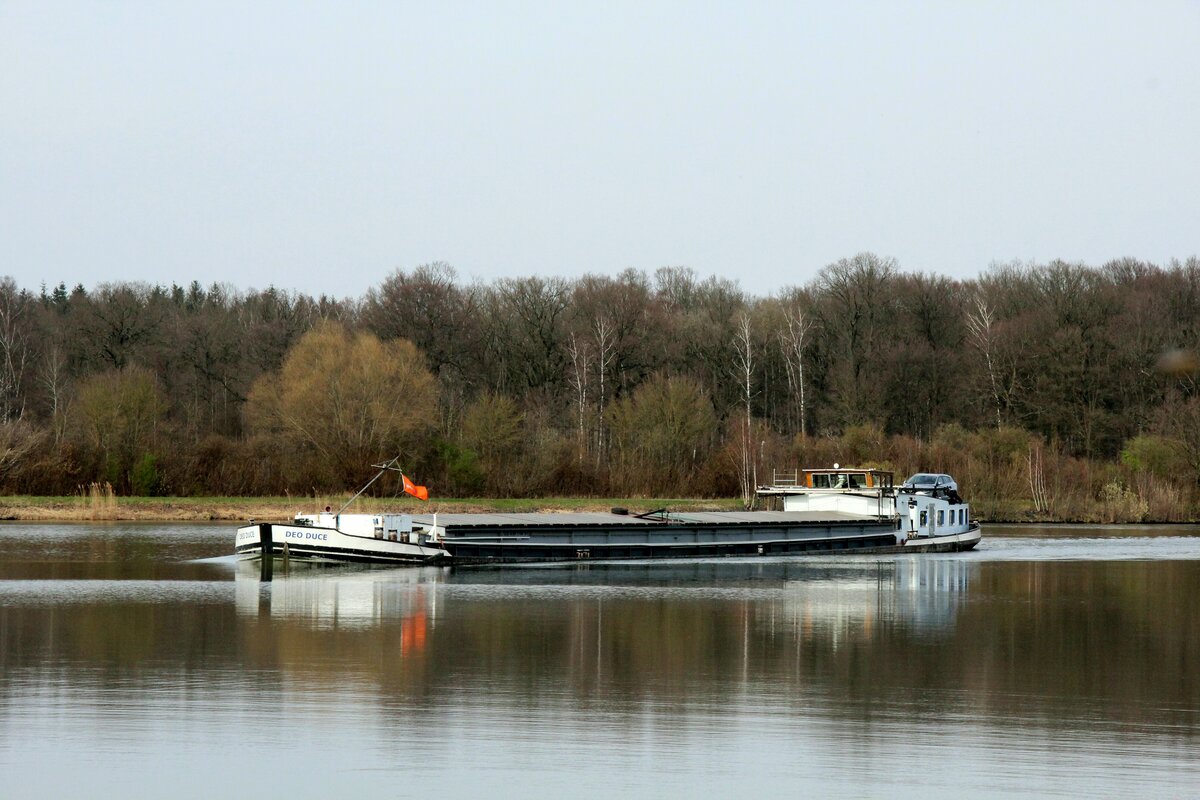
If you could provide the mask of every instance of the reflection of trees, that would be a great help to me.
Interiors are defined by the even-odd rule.
[[[1200,706],[1200,564],[1193,562],[1114,562],[974,564],[953,562],[971,572],[931,581],[896,569],[821,567],[755,576],[752,570],[728,574],[725,581],[673,579],[669,573],[599,575],[550,569],[511,584],[485,573],[456,573],[434,581],[405,584],[381,580],[364,592],[343,592],[331,601],[316,576],[313,592],[277,604],[289,577],[251,588],[234,609],[226,603],[86,602],[0,608],[0,667],[4,675],[54,662],[75,681],[154,685],[162,674],[242,671],[250,683],[313,690],[371,686],[381,703],[426,706],[467,702],[482,694],[508,707],[568,706],[634,710],[648,703],[734,709],[751,697],[807,712],[817,702],[836,714],[864,720],[901,711],[917,718],[955,711],[1057,726],[1090,714],[1121,723],[1177,722],[1186,731],[1195,731],[1194,710]]]

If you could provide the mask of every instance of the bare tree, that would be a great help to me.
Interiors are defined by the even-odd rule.
[[[29,294],[18,289],[14,280],[7,276],[0,280],[0,422],[22,417],[25,400],[22,384],[29,356],[27,312],[32,301]]]
[[[751,508],[754,500],[754,492],[757,482],[756,469],[757,465],[752,430],[752,409],[754,362],[752,327],[749,312],[742,312],[738,317],[735,331],[733,364],[737,378],[742,390],[740,398],[743,404],[745,418],[739,430],[739,462],[738,466],[739,480],[743,503],[746,508]]]
[[[151,370],[138,366],[129,366],[122,370],[113,369],[92,376],[81,384],[73,411],[76,420],[72,429],[82,434],[84,444],[91,450],[99,469],[104,470],[121,491],[132,489],[134,468],[141,458],[154,457],[167,410],[166,401]]]
[[[95,349],[98,360],[118,369],[126,368],[137,350],[144,348],[156,338],[163,320],[161,289],[141,283],[115,283],[101,285],[87,298],[83,323],[89,346]]]
[[[180,400],[190,397],[186,413],[194,440],[199,441],[203,435],[216,432],[229,433],[237,430],[239,415],[249,390],[241,369],[244,353],[240,333],[222,297],[210,292],[210,304],[177,316],[171,333],[180,369],[164,377],[168,390]]]
[[[1053,502],[1046,483],[1042,448],[1040,444],[1030,444],[1026,461],[1028,472],[1028,482],[1035,511],[1042,514],[1052,513]]]
[[[670,377],[660,374],[650,378],[631,394],[615,401],[610,411],[614,457],[625,481],[631,479],[655,492],[693,492],[696,470],[709,449],[717,423],[709,397],[695,380],[684,377]]]
[[[813,324],[810,318],[797,306],[785,306],[784,313],[785,329],[779,331],[779,339],[784,361],[789,390],[793,397],[798,397],[799,409],[799,430],[802,436],[807,436],[806,384],[804,370],[805,352],[809,333]]]
[[[360,479],[366,466],[387,453],[408,452],[433,425],[438,400],[436,381],[426,368],[422,353],[409,341],[397,338],[385,343],[370,333],[351,334],[337,323],[325,323],[304,336],[289,353],[278,374],[263,376],[252,388],[246,410],[251,427],[264,432],[278,431],[305,449],[321,455],[342,474],[334,476],[346,484]]]
[[[698,282],[695,272],[687,267],[661,267],[655,271],[655,279],[656,291],[658,298],[674,311],[685,312],[692,310],[697,304],[697,286]]]
[[[362,321],[368,329],[385,341],[395,338],[409,339],[424,353],[430,370],[436,375],[451,373],[456,381],[473,380],[476,376],[474,357],[478,349],[479,323],[478,292],[472,287],[459,287],[454,268],[443,261],[418,266],[409,273],[398,269],[378,287],[368,291],[362,307]]]
[[[580,341],[573,331],[568,337],[567,352],[572,364],[572,371],[569,377],[569,382],[575,394],[577,409],[578,463],[582,464],[587,447],[587,441],[585,415],[588,399],[588,388],[589,354],[586,342]]]
[[[519,396],[530,391],[540,391],[552,394],[561,387],[565,374],[564,322],[563,317],[569,303],[569,285],[564,279],[532,277],[520,279],[501,279],[487,297],[488,336],[490,348],[496,353],[501,373],[498,388],[508,386],[508,393]]]
[[[499,496],[509,495],[520,488],[522,482],[518,466],[524,459],[524,417],[514,400],[507,396],[485,391],[472,402],[464,412],[462,430],[463,441],[479,458],[483,469],[484,485]]]
[[[597,441],[596,460],[598,465],[603,461],[606,451],[606,436],[605,409],[607,393],[606,388],[606,378],[615,356],[613,326],[607,315],[601,315],[594,320],[593,331],[596,349],[596,367],[598,379],[597,410]]]
[[[0,482],[7,482],[10,474],[18,471],[25,460],[39,448],[44,433],[23,420],[15,419],[0,421]]]
[[[62,441],[66,426],[68,406],[66,359],[58,343],[53,341],[43,353],[38,375],[39,380],[47,396],[54,442],[56,446]]]
[[[995,318],[993,311],[981,293],[977,293],[973,298],[972,307],[968,309],[966,321],[972,343],[984,357],[994,404],[997,430],[1002,428],[1001,399],[994,358],[994,338],[993,329]]]
[[[850,259],[843,259],[827,266],[812,285],[818,300],[813,310],[822,323],[821,330],[827,355],[826,379],[830,389],[825,407],[834,417],[834,422],[843,425],[859,424],[869,421],[875,409],[882,406],[886,381],[881,379],[889,367],[888,350],[894,338],[893,333],[897,314],[893,283],[897,268],[896,261],[869,253],[861,253]]]

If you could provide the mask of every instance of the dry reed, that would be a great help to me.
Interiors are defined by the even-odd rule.
[[[86,512],[87,518],[94,520],[112,520],[118,518],[118,507],[117,498],[112,486],[109,482],[92,482],[79,488],[79,494]]]

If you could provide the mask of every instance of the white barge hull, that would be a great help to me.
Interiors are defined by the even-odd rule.
[[[349,534],[335,528],[281,523],[256,523],[238,528],[236,536],[235,553],[243,559],[258,559],[264,556],[312,561],[364,562],[369,563],[417,564],[435,563],[446,557],[446,551],[436,544],[420,543]]]
[[[981,540],[981,529],[977,523],[973,523],[967,531],[958,533],[950,533],[928,537],[908,538],[896,548],[896,552],[960,552],[973,549]]]

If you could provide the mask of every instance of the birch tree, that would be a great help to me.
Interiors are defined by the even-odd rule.
[[[748,509],[753,506],[755,488],[757,484],[756,468],[757,462],[753,440],[752,408],[754,365],[754,353],[751,318],[748,312],[742,312],[737,319],[735,331],[733,364],[736,377],[740,385],[744,419],[739,429],[738,468],[739,482],[744,506]]]
[[[567,353],[571,361],[571,371],[568,380],[574,393],[574,397],[577,413],[577,440],[578,462],[582,464],[587,450],[586,415],[588,400],[589,366],[589,354],[587,343],[571,332],[567,342]]]
[[[977,293],[974,297],[967,313],[966,320],[971,342],[984,357],[995,413],[996,426],[998,430],[1002,427],[1001,398],[994,357],[994,338],[993,329],[995,318],[993,311],[981,293]]]
[[[58,342],[51,342],[42,355],[41,362],[37,376],[47,399],[54,444],[57,446],[61,441],[65,432],[68,408],[66,359]]]
[[[593,331],[596,353],[596,365],[598,388],[597,394],[596,453],[596,464],[602,463],[606,453],[606,433],[605,410],[607,395],[607,377],[615,355],[612,323],[606,315],[601,315],[594,322]]]
[[[779,331],[779,341],[783,354],[790,396],[798,398],[798,426],[801,436],[807,436],[807,422],[805,367],[805,353],[812,322],[802,309],[795,305],[789,305],[784,307],[784,319],[785,327]]]

